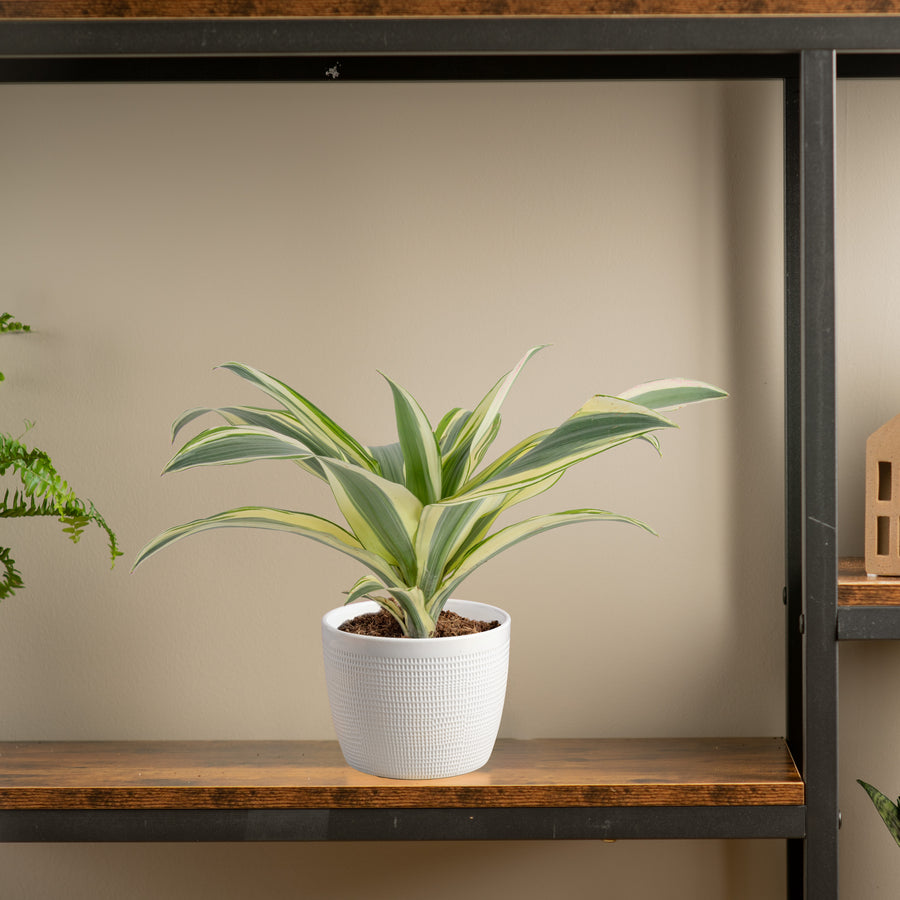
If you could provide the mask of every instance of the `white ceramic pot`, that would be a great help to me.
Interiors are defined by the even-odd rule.
[[[340,623],[379,608],[371,600],[331,610],[322,619],[325,672],[333,722],[346,763],[363,772],[386,777],[412,779],[451,777],[478,769],[489,760],[498,731],[505,698],[508,664],[511,618],[505,611],[483,603],[449,600],[445,608],[471,619],[501,622],[498,628],[477,634],[445,638],[407,639],[362,636],[337,630]]]

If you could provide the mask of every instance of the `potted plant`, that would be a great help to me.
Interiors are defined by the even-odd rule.
[[[481,465],[499,429],[501,404],[523,367],[541,347],[535,347],[490,389],[474,410],[452,408],[434,428],[413,395],[385,376],[393,396],[398,441],[387,446],[365,446],[287,384],[242,363],[228,363],[222,367],[249,381],[278,404],[277,408],[237,407],[189,409],[175,421],[172,438],[187,424],[210,411],[225,421],[190,438],[165,467],[165,473],[204,465],[243,463],[263,459],[286,459],[329,485],[346,526],[300,511],[253,507],[233,509],[168,529],[140,552],[135,566],[173,541],[213,528],[250,527],[285,531],[317,541],[355,558],[368,571],[349,589],[346,603],[363,602],[327,613],[323,621],[326,676],[335,727],[347,763],[366,772],[393,777],[440,777],[468,772],[486,763],[495,740],[504,698],[510,624],[508,612],[451,599],[464,579],[495,555],[536,534],[568,524],[616,521],[649,527],[632,518],[597,509],[577,509],[529,517],[491,532],[500,514],[552,487],[570,466],[638,437],[659,448],[655,432],[675,425],[663,412],[686,404],[724,396],[724,391],[704,383],[675,379],[642,384],[618,396],[595,395],[560,425],[528,436],[486,465]],[[434,637],[440,621],[451,612],[495,625],[470,636]],[[398,636],[413,639],[347,633],[346,621],[362,615],[393,625]],[[429,692],[437,706],[427,706]]]
[[[9,433],[0,433],[0,477],[11,473],[16,476],[19,486],[12,489],[7,487],[0,498],[0,518],[51,517],[58,519],[65,533],[74,543],[78,543],[85,529],[92,523],[106,533],[112,565],[121,553],[118,548],[116,536],[99,512],[90,501],[81,500],[57,472],[48,454],[37,448],[30,448]],[[25,585],[11,553],[11,548],[0,546],[0,599],[8,598]],[[32,330],[29,326],[15,320],[11,314],[7,312],[0,314],[0,333],[27,333]],[[27,423],[26,432],[33,424]],[[0,372],[0,381],[5,379]]]

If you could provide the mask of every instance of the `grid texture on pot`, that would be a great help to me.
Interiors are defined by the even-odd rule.
[[[325,670],[333,721],[344,757],[350,765],[367,773],[397,778],[439,778],[472,771],[487,763],[496,739],[505,697],[509,651],[508,639],[499,646],[462,653],[454,657],[398,658],[372,657],[341,647],[325,646]]]

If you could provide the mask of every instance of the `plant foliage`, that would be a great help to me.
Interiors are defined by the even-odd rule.
[[[138,556],[135,566],[172,542],[202,531],[225,527],[250,527],[284,531],[315,540],[354,558],[369,571],[349,589],[347,603],[364,597],[375,600],[398,621],[409,637],[430,637],[444,604],[467,576],[499,553],[536,534],[569,524],[605,521],[627,522],[651,530],[637,520],[607,511],[583,508],[536,516],[490,531],[501,514],[552,487],[570,466],[637,438],[658,446],[654,431],[677,426],[661,412],[726,394],[709,384],[676,379],[642,384],[617,397],[596,394],[559,426],[530,435],[483,467],[485,457],[500,428],[500,407],[523,367],[541,347],[535,347],[501,378],[472,410],[452,408],[434,428],[418,403],[406,390],[385,376],[393,397],[398,441],[386,446],[365,446],[289,385],[249,366],[233,362],[221,366],[251,383],[277,403],[277,408],[237,407],[189,409],[173,423],[173,441],[184,426],[206,413],[216,413],[226,424],[208,428],[186,442],[165,467],[164,473],[208,465],[244,463],[264,459],[286,459],[329,485],[346,526],[310,514],[282,509],[251,507],[234,509],[169,529],[149,543]]]
[[[900,800],[896,803],[892,802],[888,797],[868,783],[858,779],[858,782],[864,789],[869,796],[895,842],[900,846]]]
[[[85,530],[92,522],[106,533],[112,565],[120,554],[115,535],[100,513],[91,502],[81,500],[57,472],[48,454],[40,449],[28,447],[8,434],[0,433],[0,476],[12,475],[18,486],[6,488],[0,501],[0,518],[53,517],[58,518],[64,533],[77,544]],[[0,547],[0,599],[5,599],[24,586],[21,575],[8,547]],[[0,317],[0,332],[30,331],[30,327],[14,321],[9,313],[2,313]]]
[[[27,332],[31,331],[30,326],[15,320],[9,312],[0,313],[0,334],[8,333]],[[3,381],[5,376],[0,371],[0,381]]]

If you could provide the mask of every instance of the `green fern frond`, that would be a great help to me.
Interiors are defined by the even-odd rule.
[[[41,517],[56,517],[61,524],[63,532],[73,543],[77,543],[89,525],[94,524],[106,534],[112,567],[122,553],[118,547],[116,536],[103,517],[90,501],[82,501],[56,470],[48,454],[37,448],[30,448],[8,434],[0,434],[0,476],[9,473],[18,477],[22,487],[6,490],[0,503],[0,518]],[[0,599],[10,596],[24,584],[6,547],[0,553]]]
[[[21,576],[10,554],[10,549],[5,547],[0,547],[0,599],[4,599],[14,594],[16,589],[23,587]]]
[[[11,313],[5,312],[0,314],[0,333],[28,332],[32,331],[30,326],[14,319]]]
[[[14,333],[31,332],[30,326],[14,319],[11,313],[5,312],[0,314],[0,333]],[[0,371],[0,381],[5,380],[4,374]]]

